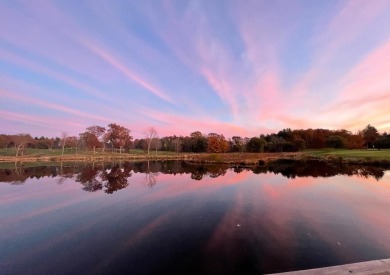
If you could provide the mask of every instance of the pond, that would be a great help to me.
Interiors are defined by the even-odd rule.
[[[0,169],[0,274],[261,274],[314,268],[390,257],[390,172],[378,167],[331,166],[323,163],[282,164],[270,167],[231,167],[224,165],[205,165],[169,161],[165,162],[83,163],[58,163],[32,167],[18,166]]]

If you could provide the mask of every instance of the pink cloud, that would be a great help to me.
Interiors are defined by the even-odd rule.
[[[192,132],[199,130],[203,131],[205,135],[212,132],[220,133],[224,134],[226,138],[227,137],[237,135],[245,136],[256,130],[252,130],[250,131],[244,128],[233,123],[224,122],[216,119],[212,117],[205,116],[194,118],[190,118],[183,115],[176,115],[172,113],[162,112],[155,110],[147,108],[140,109],[140,113],[149,118],[154,119],[161,122],[163,124],[159,127],[157,127],[159,132],[163,134],[171,135],[175,134],[184,135],[188,135]],[[174,128],[180,132],[173,132],[172,130]]]
[[[67,127],[81,129],[85,127],[84,125],[76,122],[66,121],[61,122],[59,126],[58,119],[39,116],[33,116],[24,114],[16,112],[2,111],[0,109],[0,114],[4,120],[26,124],[41,128],[47,128],[51,130],[55,130],[58,134],[62,131]],[[21,130],[21,128],[13,127],[6,127],[8,132],[9,133],[13,132],[14,133],[19,133]]]
[[[239,112],[235,96],[233,94],[234,89],[231,87],[229,83],[227,83],[227,77],[219,77],[217,76],[207,68],[202,68],[201,72],[204,76],[213,89],[219,96],[222,100],[223,101],[228,103],[231,109],[231,111],[234,117],[238,117]]]
[[[370,95],[374,97],[379,96],[387,95],[390,87],[390,79],[387,77],[390,73],[390,39],[388,41],[370,53],[354,68],[351,71],[344,79],[345,86],[340,96],[343,98],[353,98]]]
[[[334,101],[334,103],[322,109],[321,117],[337,122],[345,128],[355,130],[359,130],[367,124],[370,123],[381,129],[386,129],[390,121],[390,113],[387,111],[390,104],[390,97],[389,93],[390,87],[390,81],[387,76],[390,74],[390,41],[388,41],[370,53],[342,79],[343,86],[341,87],[339,96]]]
[[[238,85],[239,81],[235,81],[238,67],[228,47],[224,46],[216,37],[213,33],[213,29],[203,11],[196,5],[189,4],[184,13],[180,16],[171,2],[167,1],[163,6],[164,11],[167,15],[164,26],[160,26],[161,22],[156,20],[150,13],[150,19],[154,24],[157,32],[182,63],[203,77],[222,102],[227,103],[234,120],[240,113],[239,98],[240,94],[238,92],[242,86]],[[174,28],[176,32],[167,31]]]
[[[5,97],[6,98],[11,99],[17,102],[21,102],[25,104],[31,105],[31,104],[58,111],[63,112],[81,117],[89,118],[97,121],[106,122],[112,122],[112,120],[105,117],[94,115],[84,112],[68,107],[59,104],[41,100],[39,99],[16,93],[9,92],[2,89],[0,92],[1,96]]]
[[[279,77],[275,71],[266,71],[259,79],[255,85],[253,89],[254,94],[248,94],[248,101],[251,102],[250,106],[254,113],[256,118],[261,120],[271,118],[275,116],[275,114],[280,113],[286,111],[286,103],[288,102],[285,97],[282,96],[279,86]],[[254,96],[254,101],[252,97],[252,96]]]
[[[305,96],[314,90],[311,86],[315,85],[316,80],[328,72],[334,70],[334,68],[329,68],[330,63],[333,61],[337,53],[356,40],[359,35],[363,33],[366,29],[388,5],[388,1],[380,1],[370,2],[358,0],[359,1],[347,1],[345,5],[321,31],[313,37],[312,42],[314,49],[314,55],[312,64],[309,69],[299,80],[292,89],[293,98]]]

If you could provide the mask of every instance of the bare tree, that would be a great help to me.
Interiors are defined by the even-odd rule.
[[[110,133],[105,133],[104,135],[103,133],[102,139],[103,147],[102,152],[105,152],[106,146],[106,144],[110,142]]]
[[[62,152],[62,156],[64,155],[64,151],[68,137],[68,134],[66,132],[62,132],[61,135],[61,140]]]
[[[153,140],[157,138],[157,131],[154,127],[150,127],[146,129],[144,133],[146,142],[147,142],[147,148],[148,156],[150,156],[150,148],[153,141]]]
[[[11,141],[15,144],[16,154],[16,158],[19,154],[19,152],[21,152],[23,157],[23,153],[26,146],[31,143],[34,143],[34,141],[32,137],[28,134],[19,134],[17,135],[11,136]]]

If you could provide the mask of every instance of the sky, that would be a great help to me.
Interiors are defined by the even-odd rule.
[[[30,1],[2,0],[0,6],[0,131],[6,134],[29,133],[35,136],[59,137],[62,131],[76,136],[92,125],[106,126],[110,123],[117,123],[130,129],[133,136],[139,138],[148,127],[155,127],[159,135],[188,135],[192,132],[217,133],[230,137],[235,135],[251,137],[278,131],[285,128],[298,129],[314,128],[343,129],[355,132],[371,124],[381,132],[390,130],[390,0],[320,1],[283,0],[279,1],[206,0],[84,1]]]

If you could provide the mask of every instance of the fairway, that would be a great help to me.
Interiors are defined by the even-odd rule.
[[[314,156],[333,156],[345,158],[353,158],[369,160],[390,160],[390,150],[388,149],[377,150],[369,149],[370,150],[364,149],[351,150],[343,149],[337,149],[325,148],[327,149],[309,150],[305,150],[304,153]]]

